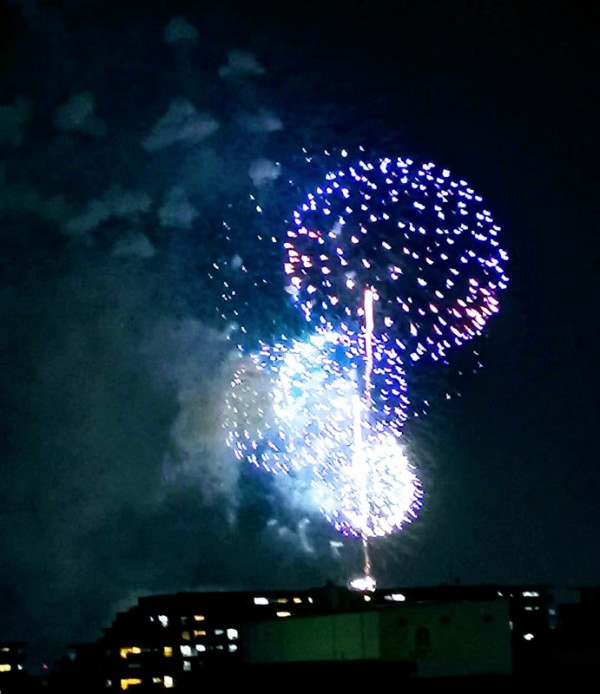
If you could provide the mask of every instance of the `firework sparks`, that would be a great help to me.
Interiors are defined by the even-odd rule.
[[[498,311],[498,293],[508,285],[502,264],[507,258],[497,239],[499,231],[483,201],[465,181],[452,179],[449,172],[430,163],[418,165],[409,159],[381,159],[374,163],[362,161],[326,175],[324,184],[314,189],[294,212],[292,228],[287,232],[285,269],[294,300],[309,323],[352,331],[364,321],[363,294],[366,287],[372,287],[379,297],[374,329],[379,336],[388,335],[387,350],[394,356],[399,353],[404,364],[415,363],[427,355],[434,361],[445,360],[449,351],[479,335],[490,317]]]
[[[407,381],[422,361],[447,363],[449,352],[479,336],[499,306],[498,296],[508,283],[503,267],[508,256],[497,241],[500,230],[478,194],[463,180],[454,180],[448,170],[406,159],[381,158],[373,162],[360,160],[326,175],[323,184],[310,191],[294,211],[284,244],[286,287],[311,332],[306,338],[285,339],[246,355],[234,377],[228,403],[227,437],[237,456],[272,473],[293,476],[314,505],[342,534],[362,539],[365,550],[365,577],[369,577],[368,540],[397,532],[417,517],[423,498],[420,482],[406,457],[403,434],[410,402]]]
[[[309,507],[320,511],[343,534],[358,537],[382,536],[399,529],[416,516],[421,498],[419,482],[408,462],[399,438],[399,425],[404,413],[400,408],[394,417],[384,416],[380,410],[365,400],[360,374],[364,369],[364,354],[348,338],[334,333],[317,332],[306,340],[292,340],[286,345],[267,346],[241,359],[228,394],[226,426],[228,442],[238,457],[272,473],[293,476]],[[399,364],[392,383],[404,392],[406,388]],[[357,450],[357,437],[361,440],[360,455]],[[374,355],[380,345],[374,340]],[[357,485],[357,473],[361,476],[361,483]]]

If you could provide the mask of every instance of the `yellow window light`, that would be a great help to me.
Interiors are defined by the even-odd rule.
[[[139,654],[142,652],[140,647],[124,647],[120,649],[120,657],[124,659],[126,659],[127,658],[129,654]]]

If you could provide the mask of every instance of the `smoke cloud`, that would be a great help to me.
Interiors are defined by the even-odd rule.
[[[6,43],[6,53],[14,60],[35,46],[37,67],[24,63],[18,86],[0,91],[0,222],[2,226],[0,373],[2,472],[0,487],[0,592],[4,607],[0,638],[29,642],[34,662],[63,654],[68,644],[97,637],[120,610],[144,593],[246,585],[320,580],[309,556],[305,524],[301,535],[276,516],[269,490],[256,483],[224,443],[223,410],[235,347],[232,332],[219,317],[220,289],[208,272],[227,253],[233,273],[243,271],[233,235],[224,247],[225,219],[236,216],[236,234],[250,237],[242,223],[253,191],[275,181],[281,171],[268,154],[269,138],[280,131],[280,121],[249,84],[265,71],[252,52],[235,48],[208,24],[199,42],[200,24],[182,16],[160,18],[141,28],[125,12],[121,24],[106,26],[72,18],[72,6],[42,8],[35,2],[18,2],[8,17],[22,34],[17,44]],[[191,80],[189,67],[199,66]]]

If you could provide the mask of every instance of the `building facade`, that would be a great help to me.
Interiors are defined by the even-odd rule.
[[[76,646],[57,674],[59,681],[88,692],[196,690],[212,675],[221,679],[267,667],[317,664],[342,665],[347,673],[350,664],[390,666],[398,676],[420,678],[477,675],[492,673],[505,675],[511,671],[515,648],[541,640],[549,629],[549,593],[537,587],[465,586],[442,586],[427,588],[380,589],[364,593],[330,584],[320,588],[292,591],[192,592],[142,597],[128,610],[120,613],[96,643]]]

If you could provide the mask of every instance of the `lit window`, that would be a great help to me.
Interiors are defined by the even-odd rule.
[[[267,598],[263,597],[255,597],[254,600],[254,604],[257,605],[267,605],[269,604],[269,600]]]
[[[121,690],[127,690],[129,687],[139,685],[142,683],[142,680],[138,678],[129,678],[125,679],[121,679],[120,684]]]
[[[405,595],[404,595],[400,593],[394,593],[385,596],[385,600],[387,600],[395,602],[404,602],[406,599]]]
[[[349,587],[357,590],[362,592],[367,591],[371,592],[374,591],[376,586],[375,581],[372,576],[365,576],[363,577],[359,577],[354,579],[349,583]]]
[[[534,639],[534,634],[530,633],[526,633],[528,634],[523,634],[523,639],[527,641],[530,641]]]
[[[183,631],[181,635],[183,640],[189,641],[190,640],[191,640],[190,632],[188,631]]]
[[[194,620],[197,621],[203,621],[205,620],[205,616],[203,615],[194,615]]]
[[[230,640],[235,640],[238,638],[239,634],[238,630],[234,628],[228,628],[227,631],[227,638]]]
[[[293,600],[294,603],[298,604],[302,602],[302,599],[298,597],[294,597]]]
[[[204,630],[194,630],[193,634],[196,637],[206,636],[206,631]]]
[[[173,688],[174,684],[173,678],[170,676],[165,676],[164,679],[164,688]]]
[[[538,591],[525,591],[522,593],[523,597],[539,597],[540,595]]]
[[[0,664],[0,672],[7,672],[12,670],[12,666],[9,664]]]
[[[173,653],[173,648],[170,646],[165,646],[163,650],[163,653],[165,657],[172,657]]]
[[[290,617],[291,615],[292,614],[288,611],[278,611],[276,614],[276,616],[281,618]]]
[[[184,656],[191,656],[192,652],[191,646],[187,645],[181,645],[180,648],[181,654]]]
[[[235,644],[229,644],[228,649],[229,652],[236,652],[238,648],[239,647]]]
[[[199,652],[205,652],[206,650],[206,646],[202,644],[196,644],[196,650]]]
[[[152,679],[152,683],[154,684],[158,684],[163,682],[162,678],[160,677],[153,677]]]
[[[223,629],[215,629],[214,634],[217,635],[223,635],[224,633]]]
[[[160,622],[163,627],[167,627],[169,623],[169,620],[167,616],[165,615],[159,615],[158,618]]]
[[[125,647],[120,649],[120,657],[124,659],[127,658],[129,654],[140,654],[142,650],[138,647]]]
[[[191,671],[191,662],[189,661],[183,661],[183,670],[186,671]]]
[[[282,597],[277,599],[277,602],[281,604],[287,604],[289,600],[286,598]]]

